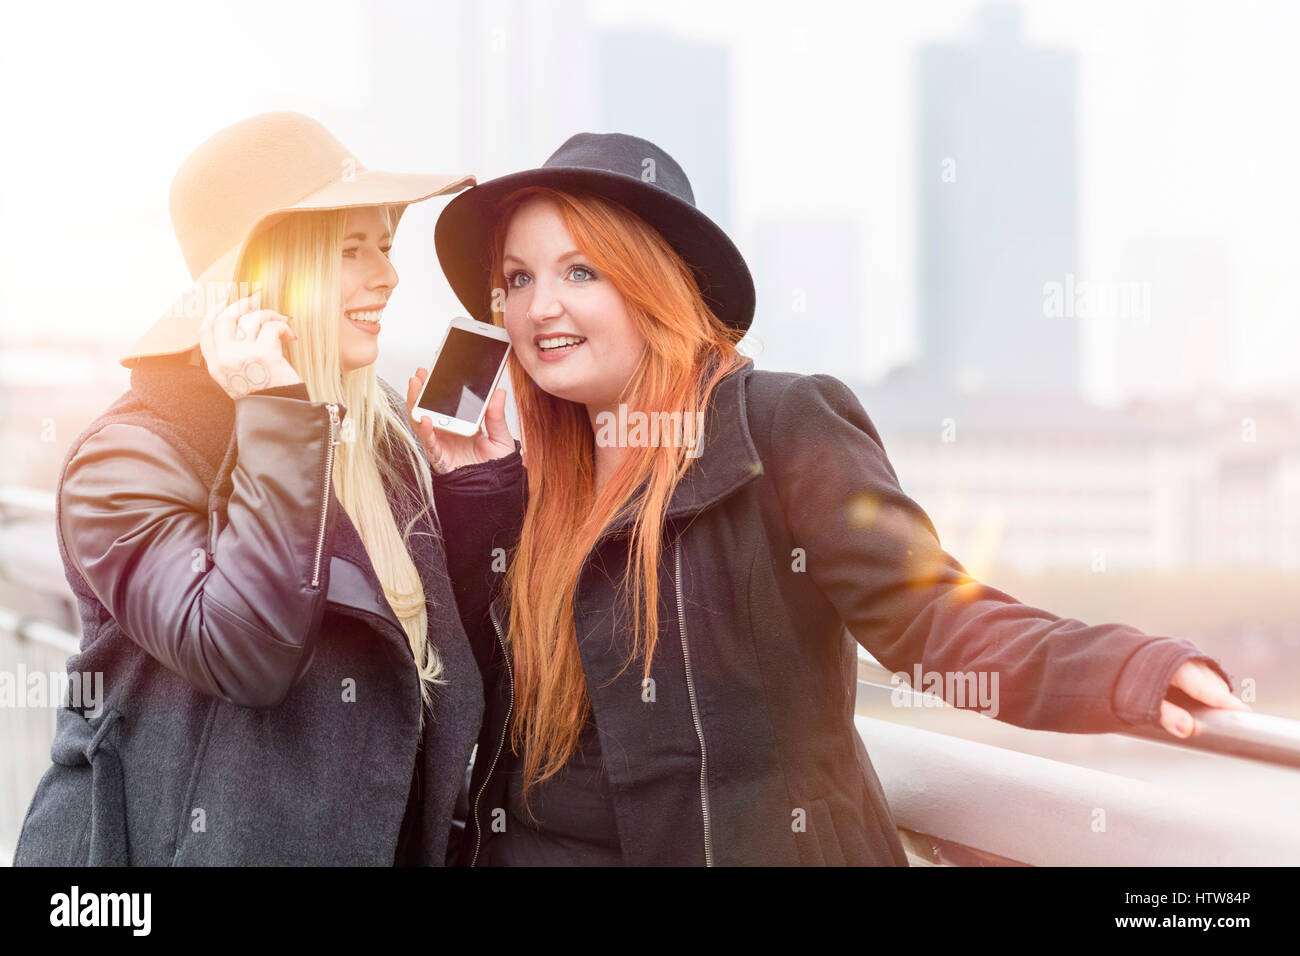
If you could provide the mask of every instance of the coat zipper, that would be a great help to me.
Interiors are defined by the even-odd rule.
[[[700,793],[704,834],[705,866],[714,866],[711,839],[711,824],[707,788],[707,749],[698,710],[686,633],[681,567],[680,536],[674,543],[675,583],[679,625],[688,692],[693,720],[700,746],[701,756]]]
[[[326,521],[329,501],[332,491],[331,484],[335,450],[338,444],[339,408],[337,404],[330,403],[326,405],[329,415],[329,442],[327,447],[324,474],[324,485],[320,509],[319,526],[311,584],[312,588],[319,587],[323,548],[326,529]]]
[[[714,866],[711,836],[711,818],[709,808],[707,786],[707,750],[698,708],[689,653],[684,614],[684,600],[681,573],[680,539],[674,545],[675,579],[679,626],[692,717],[701,752],[700,795],[704,832],[705,866]],[[479,803],[500,758],[513,709],[514,697],[513,671],[508,650],[493,608],[489,604],[489,614],[501,648],[510,683],[510,700],[497,749],[487,773],[475,797],[473,810],[476,838],[475,849],[470,865],[475,867],[481,847],[482,831],[479,814]]]
[[[473,810],[476,837],[475,850],[470,864],[471,868],[476,865],[482,842],[482,830],[478,811],[481,798],[495,769],[504,745],[514,702],[514,688],[513,673],[508,650],[492,605],[489,603],[489,614],[501,648],[509,679],[510,699],[497,749],[491,764],[475,798]]]

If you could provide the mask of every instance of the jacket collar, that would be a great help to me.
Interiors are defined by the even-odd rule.
[[[746,405],[746,382],[754,368],[752,359],[746,359],[743,365],[718,383],[712,394],[705,417],[705,433],[699,456],[694,460],[673,491],[665,516],[667,521],[696,514],[718,503],[761,474],[763,470],[748,424]],[[631,524],[633,515],[625,514],[610,524],[603,535],[620,532]]]
[[[171,424],[203,459],[214,473],[221,471],[232,442],[235,414],[234,401],[217,385],[205,367],[171,361],[154,360],[140,363],[130,372],[131,392],[159,418]]]
[[[713,392],[705,418],[705,437],[700,454],[675,488],[666,511],[665,520],[677,519],[698,513],[720,502],[763,473],[763,468],[749,428],[746,404],[746,385],[754,367],[752,359],[747,359],[741,367],[718,383]],[[509,615],[509,599],[504,591],[496,594],[489,603],[494,625],[499,622],[504,627]],[[625,515],[610,523],[599,539],[624,531],[631,523],[632,515]]]
[[[235,403],[214,381],[205,367],[161,360],[141,363],[131,371],[131,390],[147,408],[177,431],[180,437],[195,449],[210,471],[209,507],[223,511],[233,486],[232,475],[236,464]],[[327,601],[384,618],[405,643],[405,632],[385,596],[361,537],[346,511],[339,506],[332,543],[331,578]],[[428,592],[442,564],[433,539],[440,536],[434,513],[425,516],[410,539],[411,558]],[[397,469],[410,492],[422,497],[420,482],[406,464],[406,457],[397,451]],[[405,410],[399,395],[381,379],[379,385],[390,401]],[[411,515],[404,512],[396,516],[398,528],[405,527]],[[390,498],[401,512],[404,499]],[[339,559],[347,563],[340,569]]]

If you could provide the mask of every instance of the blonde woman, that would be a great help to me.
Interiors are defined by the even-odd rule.
[[[424,450],[412,431],[402,400],[374,372],[385,307],[399,280],[388,253],[404,205],[473,185],[470,177],[369,172],[323,126],[298,113],[257,116],[215,134],[184,163],[172,187],[171,213],[196,285],[190,296],[155,325],[121,362],[132,369],[131,387],[72,443],[57,495],[59,546],[84,619],[81,652],[69,660],[69,674],[103,673],[103,701],[60,709],[51,767],[38,786],[16,850],[17,864],[443,864],[449,851],[455,806],[483,712],[481,681],[450,590]]]

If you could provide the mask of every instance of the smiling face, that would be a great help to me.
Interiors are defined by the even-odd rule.
[[[370,364],[378,358],[378,337],[383,310],[398,281],[398,276],[389,259],[392,237],[382,210],[373,206],[348,210],[340,273],[341,311],[339,338],[340,364],[346,373]]]
[[[621,392],[640,362],[646,342],[629,314],[624,297],[610,281],[597,273],[574,244],[553,201],[542,196],[525,200],[512,217],[504,240],[503,263],[506,280],[505,326],[516,354],[532,380],[543,390],[562,399],[586,405],[591,415],[615,408]]]

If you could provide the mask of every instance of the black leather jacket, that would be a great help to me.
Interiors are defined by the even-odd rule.
[[[132,375],[132,388],[74,442],[61,476],[58,503],[59,544],[83,617],[82,651],[69,661],[69,672],[103,672],[105,697],[97,714],[61,708],[51,767],[38,787],[20,838],[15,863],[393,864],[401,832],[410,841],[408,862],[442,864],[447,849],[453,808],[482,714],[481,685],[449,586],[436,522],[412,539],[412,554],[428,597],[429,633],[444,660],[448,684],[439,688],[422,739],[418,731],[419,689],[406,634],[387,601],[357,532],[331,491],[331,474],[348,409],[309,400],[304,385],[267,390],[231,403],[202,368],[140,368]],[[406,411],[397,394],[385,384],[388,399]]]

